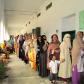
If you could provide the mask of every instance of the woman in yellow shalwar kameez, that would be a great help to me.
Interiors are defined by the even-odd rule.
[[[30,61],[31,67],[32,69],[36,70],[36,51],[34,47],[33,41],[33,39],[29,45],[29,50],[28,54],[29,58],[29,63]]]

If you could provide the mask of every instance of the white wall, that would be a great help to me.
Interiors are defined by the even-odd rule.
[[[3,43],[4,40],[8,40],[9,38],[9,36],[7,30],[5,28],[5,23],[4,10],[4,0],[0,0],[0,43]]]
[[[41,12],[41,15],[38,19],[35,14],[33,17],[35,18],[32,20],[31,19],[31,24],[29,24],[27,30],[30,29],[29,33],[32,29],[33,28],[34,28],[38,26],[40,26],[42,29],[42,33],[41,31],[42,34],[46,33],[47,36],[49,41],[50,41],[50,36],[54,33],[56,33],[56,29],[60,31],[58,33],[60,40],[61,38],[61,31],[65,30],[66,32],[66,29],[63,29],[62,26],[62,20],[63,18],[73,14],[75,14],[75,25],[74,30],[78,31],[79,29],[79,12],[82,10],[84,10],[84,0],[52,0],[47,0],[43,6],[42,5],[39,12]],[[45,9],[46,5],[49,5],[47,4],[51,2],[52,1],[53,5],[52,6],[49,10],[46,11]],[[74,29],[69,29],[72,30]]]

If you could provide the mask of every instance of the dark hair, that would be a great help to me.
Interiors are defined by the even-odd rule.
[[[56,57],[53,53],[51,59],[54,57],[56,58]]]
[[[83,37],[83,32],[82,31],[78,31],[76,35],[78,35],[82,34]]]
[[[81,32],[83,36],[83,32],[81,30]]]
[[[52,40],[54,35],[55,36],[56,36],[58,40],[58,35],[57,34],[53,34],[51,37]]]
[[[57,39],[57,43],[61,43],[60,42],[58,38],[58,35],[57,34],[53,34],[51,37],[52,41],[51,43],[53,43],[53,38],[55,35]]]
[[[81,31],[76,32],[78,33],[82,33],[83,36],[83,32]]]
[[[45,39],[43,38],[47,36],[46,35],[42,35],[41,37],[44,41]]]

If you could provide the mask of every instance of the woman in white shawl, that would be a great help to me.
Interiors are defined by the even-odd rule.
[[[66,34],[63,39],[63,41],[60,46],[60,61],[61,63],[59,68],[59,72],[58,76],[62,78],[64,82],[64,84],[67,84],[67,78],[70,78],[71,76],[71,63],[70,52],[71,46],[70,35],[68,34]]]

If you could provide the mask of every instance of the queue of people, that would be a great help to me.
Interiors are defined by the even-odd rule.
[[[72,84],[82,84],[84,83],[83,79],[84,79],[84,49],[83,32],[79,31],[76,35],[75,40],[74,38],[72,46],[71,44],[71,38],[70,34],[65,34],[63,38],[63,40],[64,41],[60,42],[58,37],[57,34],[53,34],[51,37],[51,41],[50,44],[47,40],[47,37],[44,35],[39,36],[37,37],[36,35],[26,34],[24,36],[20,35],[17,39],[17,46],[15,50],[16,50],[17,56],[19,56],[19,58],[23,60],[25,63],[29,63],[32,69],[36,70],[38,71],[38,75],[42,77],[45,77],[49,75],[50,74],[50,78],[52,83],[54,83],[57,81],[53,81],[59,78],[58,77],[65,83],[63,84],[68,84],[69,80],[71,81],[71,77],[72,79]],[[53,75],[51,75],[52,72]]]
[[[13,48],[12,48],[18,57],[27,64],[30,64],[30,66],[33,70],[38,71],[38,75],[42,77],[47,77],[49,74],[49,76],[51,83],[55,84],[57,83],[56,80],[58,80],[59,77],[61,81],[62,80],[64,84],[68,84],[69,80],[71,81],[71,84],[84,84],[84,79],[83,81],[84,77],[84,39],[83,41],[84,36],[84,32],[79,31],[79,33],[78,31],[74,40],[73,39],[73,43],[71,46],[71,38],[70,34],[65,34],[63,38],[63,40],[64,41],[60,42],[58,37],[57,34],[53,34],[51,37],[51,41],[50,44],[47,40],[47,39],[46,35],[44,35],[36,36],[35,34],[31,35],[33,34],[27,34],[27,33],[23,35],[19,35],[16,37],[15,38],[14,43],[13,40],[11,42],[13,46]]]

